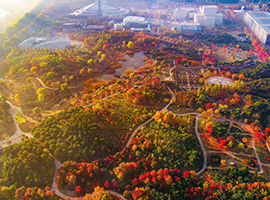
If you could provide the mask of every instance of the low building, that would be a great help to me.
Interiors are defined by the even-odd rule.
[[[127,28],[147,28],[149,24],[148,20],[147,22],[144,17],[134,16],[129,16],[123,19],[123,25]]]
[[[114,29],[117,30],[123,30],[124,28],[124,27],[123,23],[116,23],[118,24],[114,24]]]
[[[152,33],[152,30],[149,28],[130,28],[130,31],[137,32],[143,32],[148,33]]]
[[[18,47],[22,49],[29,48],[42,48],[59,49],[64,49],[69,46],[70,42],[71,41],[67,38],[63,37],[48,37],[44,38],[36,37],[30,37],[18,45]]]
[[[267,12],[246,12],[246,13],[243,19],[244,19],[245,23],[248,25],[251,30],[258,38],[263,44],[268,43],[270,43],[270,14]]]
[[[82,29],[82,25],[79,23],[64,23],[63,26],[63,31],[70,32],[71,31],[75,31],[73,32],[77,31],[80,31]]]
[[[103,31],[105,28],[105,26],[101,25],[87,25],[83,27],[84,30],[95,31]]]
[[[190,31],[199,31],[201,30],[200,25],[199,23],[181,23],[180,26],[176,26],[172,29],[175,30]]]

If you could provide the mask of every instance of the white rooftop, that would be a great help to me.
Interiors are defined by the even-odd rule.
[[[134,16],[127,16],[127,17],[123,19],[126,21],[132,21],[137,22],[141,22],[145,21],[145,18],[144,17]]]
[[[30,37],[18,45],[18,47],[23,49],[26,48],[41,48],[60,49],[64,49],[70,44],[70,40],[68,38],[62,37],[49,37],[45,38],[37,37]]]

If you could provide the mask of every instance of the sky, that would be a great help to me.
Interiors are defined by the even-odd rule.
[[[33,7],[34,6],[38,4],[41,0],[0,0],[0,8],[3,9],[8,12],[13,12],[17,10],[21,10],[32,9]]]
[[[7,16],[5,15],[9,13],[7,12],[1,8],[0,9],[0,18],[3,17]]]
[[[0,0],[0,18],[5,16],[7,14],[11,14],[15,12],[22,12],[24,13],[29,11],[41,1],[42,0]]]

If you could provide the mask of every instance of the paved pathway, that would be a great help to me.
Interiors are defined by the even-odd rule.
[[[15,143],[19,143],[23,141],[21,139],[20,136],[22,135],[29,136],[27,137],[31,138],[33,137],[31,132],[25,133],[22,131],[21,130],[18,124],[17,123],[15,116],[18,114],[20,114],[20,112],[17,107],[13,107],[8,101],[6,101],[10,106],[9,112],[12,116],[13,117],[14,123],[16,127],[16,132],[11,136],[10,136],[8,140],[4,140],[0,141],[1,147],[2,148],[10,145]],[[12,142],[9,144],[7,143]]]

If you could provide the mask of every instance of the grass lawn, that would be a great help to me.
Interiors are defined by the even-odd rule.
[[[232,62],[236,60],[237,59],[233,59],[233,56],[231,54],[230,55],[226,49],[226,52],[223,52],[224,48],[222,47],[220,47],[216,49],[218,50],[216,51],[218,56],[219,56],[218,58],[218,62]]]
[[[241,133],[248,133],[248,132],[245,128],[241,127],[239,127],[235,122],[234,124],[233,122],[232,127],[234,126],[238,129],[242,131]],[[232,132],[231,129],[230,132]],[[236,131],[235,133],[237,133]]]
[[[238,126],[233,124],[230,130],[231,133],[244,133],[245,131],[241,128]]]
[[[24,123],[19,126],[22,131],[26,133],[31,131],[31,130],[35,125],[36,124],[27,121],[27,122]]]
[[[261,175],[263,178],[267,178],[270,177],[270,167],[266,166],[262,166],[263,172]]]
[[[168,110],[171,111],[176,114],[183,114],[192,112],[196,112],[196,109],[192,108],[182,107],[179,108],[175,106],[177,105],[173,105],[169,107]]]
[[[232,156],[230,156],[225,153],[207,153],[207,166],[210,167],[221,167],[221,162],[220,164],[221,159],[226,160],[226,165],[227,167],[230,163],[231,162],[235,161],[230,157]],[[221,158],[215,161],[214,160],[213,155],[214,157],[217,156]]]
[[[255,158],[256,161],[256,158],[254,157],[247,156],[238,155],[234,155],[234,160],[236,164],[237,164],[239,168],[241,168],[245,166],[246,166],[244,163],[247,158],[249,159],[253,159]],[[249,170],[255,171],[259,171],[259,168],[258,164],[254,166],[247,165],[248,167]]]
[[[262,163],[269,164],[270,162],[270,155],[268,150],[266,146],[264,145],[265,146],[260,146],[257,144],[255,144],[256,149],[259,155],[260,160]]]

